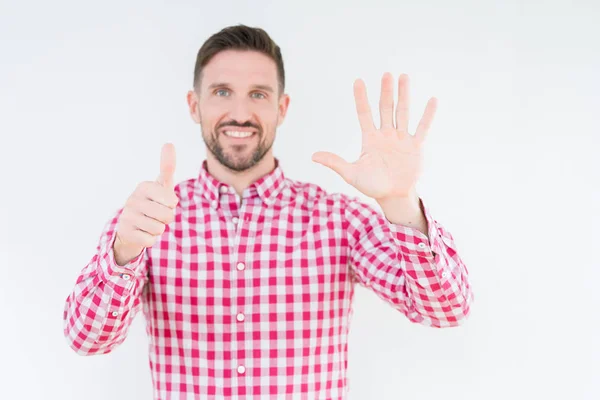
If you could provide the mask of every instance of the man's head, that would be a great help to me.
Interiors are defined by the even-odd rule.
[[[192,118],[201,125],[202,135],[208,149],[221,164],[234,171],[243,171],[254,166],[267,155],[272,156],[272,149],[276,128],[283,122],[289,103],[289,96],[284,94],[285,78],[283,62],[280,49],[264,30],[239,25],[226,28],[210,37],[199,50],[194,71],[194,89],[189,92],[187,98]]]

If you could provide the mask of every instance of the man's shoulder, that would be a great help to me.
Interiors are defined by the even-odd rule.
[[[290,195],[295,198],[302,197],[316,201],[325,201],[337,198],[340,195],[345,196],[339,193],[333,193],[328,191],[319,185],[313,182],[304,181],[296,179],[286,178],[286,187],[288,190]]]
[[[288,196],[295,199],[305,199],[317,203],[333,205],[334,204],[338,204],[345,207],[368,206],[367,201],[356,195],[352,195],[347,193],[328,191],[316,183],[294,179],[286,178],[286,185],[289,191]]]

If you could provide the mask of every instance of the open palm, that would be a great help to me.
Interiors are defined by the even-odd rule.
[[[377,130],[374,124],[364,82],[358,78],[354,85],[354,93],[358,117],[362,133],[362,150],[359,159],[353,163],[349,163],[336,154],[325,152],[318,152],[313,155],[313,160],[330,168],[336,172],[348,183],[367,196],[378,200],[393,197],[407,197],[413,194],[422,169],[422,145],[433,119],[438,101],[432,97],[428,102],[414,136],[408,133],[409,98],[408,87],[408,76],[404,74],[400,76],[398,83],[398,104],[395,111],[396,119],[394,124],[394,98],[393,79],[390,73],[385,73],[382,79],[380,106],[381,126]]]

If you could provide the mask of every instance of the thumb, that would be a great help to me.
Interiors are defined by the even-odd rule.
[[[163,145],[161,152],[160,165],[160,173],[157,182],[164,186],[170,188],[174,188],[173,176],[175,171],[176,163],[176,156],[174,144],[168,143]]]
[[[339,156],[333,153],[327,152],[317,152],[313,154],[312,159],[313,161],[323,165],[331,169],[337,173],[347,182],[351,181],[350,177],[352,165]]]

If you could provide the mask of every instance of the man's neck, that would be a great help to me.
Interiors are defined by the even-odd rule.
[[[250,169],[240,172],[234,171],[224,166],[207,150],[207,169],[210,175],[219,181],[233,187],[240,197],[244,190],[257,180],[273,171],[275,167],[275,158],[270,150],[260,161],[260,162]]]

